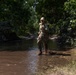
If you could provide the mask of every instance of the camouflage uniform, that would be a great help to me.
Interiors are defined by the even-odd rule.
[[[40,52],[42,52],[42,45],[44,45],[44,49],[47,50],[48,46],[48,44],[47,46],[49,36],[48,32],[48,28],[46,24],[39,23],[39,27],[40,25],[39,30],[39,35],[37,39],[38,47],[39,45]]]

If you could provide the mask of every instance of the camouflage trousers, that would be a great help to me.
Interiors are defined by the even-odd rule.
[[[47,50],[48,48],[48,35],[46,34],[39,34],[38,38],[37,39],[38,48],[39,48],[41,52],[44,45],[44,49]]]

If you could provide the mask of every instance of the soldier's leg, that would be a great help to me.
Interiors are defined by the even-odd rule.
[[[44,42],[44,48],[46,54],[48,50],[48,42]]]
[[[40,40],[38,43],[39,53],[40,56],[42,53],[42,42]]]

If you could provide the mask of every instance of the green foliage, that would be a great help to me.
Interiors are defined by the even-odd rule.
[[[11,21],[13,26],[14,26],[14,31],[19,34],[23,34],[27,32],[27,31],[31,31],[26,29],[29,29],[27,28],[33,26],[31,25],[32,26],[27,25],[29,24],[29,21],[34,12],[31,11],[34,10],[30,8],[33,7],[30,5],[34,4],[30,1],[22,0],[1,0],[0,3],[0,21]]]
[[[47,18],[47,19],[50,23],[54,23],[58,22],[60,18],[63,18],[63,13],[64,9],[63,11],[64,2],[67,0],[47,0],[49,1],[45,0],[38,0],[39,2],[39,4],[37,6],[37,12],[40,18],[40,16],[43,16]]]
[[[67,0],[69,1],[65,2],[64,7],[65,5],[65,10],[72,15],[76,15],[76,0]]]
[[[36,0],[39,2],[36,9],[38,17],[39,18],[42,16],[44,16],[49,23],[50,23],[49,26],[50,32],[51,34],[58,33],[59,33],[59,23],[58,25],[59,21],[59,20],[63,20],[65,18],[64,15],[65,11],[64,13],[64,3],[68,0]],[[61,23],[60,25],[62,25]]]
[[[64,17],[63,18],[59,20],[57,24],[59,24],[57,26],[59,27],[59,31],[58,29],[59,35],[60,37],[58,42],[60,42],[58,43],[65,47],[67,44],[70,46],[74,45],[73,46],[75,45],[76,31],[76,0],[69,0],[65,2],[64,5],[64,10],[63,14],[64,12]]]
[[[76,0],[0,0],[0,21],[11,21],[13,26],[14,26],[14,30],[16,33],[22,35],[20,34],[31,33],[36,33],[34,32],[38,31],[38,21],[42,15],[43,16],[49,21],[47,22],[51,23],[49,24],[50,32],[53,33],[59,33],[61,28],[65,27],[65,26],[67,27],[72,26],[74,29],[76,26]],[[35,9],[36,7],[36,11]]]
[[[69,18],[71,23],[76,23],[76,0],[67,0],[69,1],[65,2],[64,6],[65,10],[67,13],[68,14],[69,14],[68,18]]]
[[[70,26],[74,29],[75,33],[74,31],[75,35],[76,33],[75,29],[76,31],[76,0],[67,0],[69,1],[65,2],[64,6],[65,10],[67,13],[68,14],[70,15],[67,17],[70,23]]]

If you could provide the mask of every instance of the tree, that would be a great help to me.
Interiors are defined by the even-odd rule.
[[[63,11],[64,2],[67,0],[38,0],[39,2],[39,4],[37,6],[37,12],[39,16],[45,16],[50,23],[55,23],[59,21],[59,19],[63,18],[63,13],[64,9]]]
[[[58,42],[62,45],[66,46],[67,42],[71,47],[73,45],[74,46],[76,35],[76,0],[69,0],[65,2],[64,5],[64,18],[59,21],[59,31],[60,29],[59,36],[60,36],[59,41],[61,42]]]
[[[71,29],[70,32],[71,30],[70,35],[70,36],[72,39],[74,45],[75,40],[74,40],[76,37],[76,0],[69,0],[65,2],[64,6],[66,13],[68,16],[66,18],[66,22],[69,21],[68,27],[69,25]]]
[[[32,14],[33,9],[31,9],[32,3],[33,2],[26,0],[28,1],[24,0],[1,0],[0,3],[0,21],[11,21],[14,28],[14,31],[19,34],[23,34],[26,33],[29,26],[28,27],[28,23],[31,17],[34,12]],[[30,31],[29,29],[28,31]],[[31,26],[30,25],[30,27],[31,27]]]
[[[70,16],[66,17],[69,18],[70,22],[72,23],[76,23],[76,0],[69,0],[65,2],[64,6],[66,13]]]
[[[58,33],[59,31],[59,24],[58,23],[60,19],[61,21],[64,17],[64,3],[68,0],[36,0],[39,2],[37,6],[36,11],[39,19],[41,16],[44,16],[49,23],[50,23],[49,26],[50,32],[54,34],[54,33]]]

